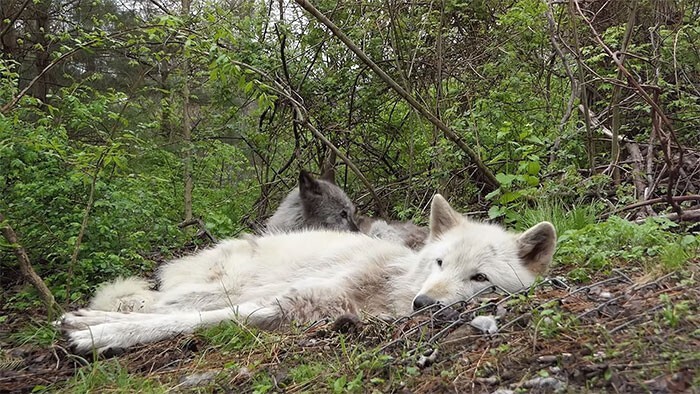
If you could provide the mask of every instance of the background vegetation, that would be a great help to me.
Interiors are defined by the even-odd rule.
[[[179,228],[178,224],[198,217],[216,237],[232,237],[243,231],[255,231],[291,188],[301,167],[318,172],[326,162],[335,161],[339,183],[365,213],[425,224],[429,199],[439,191],[464,211],[522,229],[539,220],[554,220],[562,240],[557,262],[568,267],[570,278],[583,281],[628,260],[650,271],[684,270],[698,253],[697,227],[700,175],[700,4],[691,0],[573,1],[514,0],[366,1],[318,1],[313,4],[420,105],[451,130],[453,137],[422,115],[327,28],[293,1],[200,0],[129,2],[112,1],[0,0],[0,226],[4,228],[0,257],[3,321],[32,309],[45,318],[40,296],[17,258],[19,246],[60,307],[83,305],[96,284],[119,275],[147,272],[158,263],[202,241],[191,227]],[[637,227],[648,216],[663,216]]]

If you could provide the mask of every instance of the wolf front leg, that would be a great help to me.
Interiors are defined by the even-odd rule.
[[[245,324],[248,320],[269,319],[269,313],[275,313],[274,309],[268,308],[262,308],[250,302],[237,306],[209,311],[196,311],[165,314],[122,314],[106,311],[100,320],[94,313],[84,317],[77,314],[67,314],[61,323],[62,327],[75,351],[81,353],[88,353],[94,348],[99,353],[111,348],[127,348],[135,345],[155,342],[173,337],[180,334],[193,332],[199,328],[214,325],[226,320],[235,320]]]

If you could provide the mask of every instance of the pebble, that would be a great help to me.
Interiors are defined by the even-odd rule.
[[[492,377],[494,376],[490,377],[478,377],[474,380],[478,383],[484,384],[487,385],[493,385],[498,383],[499,379],[496,377]]]
[[[420,368],[424,368],[429,366],[436,360],[438,353],[437,349],[430,349],[432,350],[428,350],[425,354],[420,356],[417,362],[417,366]]]
[[[536,377],[534,378],[523,382],[522,387],[526,388],[537,389],[548,389],[557,392],[565,390],[566,384],[558,379],[551,377]]]
[[[206,371],[208,372],[190,374],[190,375],[183,376],[180,380],[179,386],[182,388],[192,388],[199,387],[211,384],[214,380],[218,372],[216,371]]]
[[[494,334],[498,332],[498,326],[496,320],[493,316],[487,315],[485,316],[476,316],[470,323],[470,325],[482,331],[483,333]]]
[[[537,361],[541,363],[552,363],[557,361],[557,356],[555,355],[545,355],[537,358]]]

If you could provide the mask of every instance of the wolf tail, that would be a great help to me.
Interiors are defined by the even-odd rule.
[[[95,310],[123,312],[148,312],[156,300],[157,296],[157,292],[150,289],[151,284],[144,279],[135,277],[119,278],[111,282],[101,285],[97,290],[95,295],[91,301],[89,308]]]

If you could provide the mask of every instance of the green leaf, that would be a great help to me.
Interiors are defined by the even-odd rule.
[[[503,186],[510,186],[515,178],[516,180],[516,175],[500,173],[499,173],[495,175],[495,176],[498,182]]]
[[[505,212],[498,206],[494,205],[488,210],[488,215],[490,219],[494,219],[499,217],[505,214]]]

